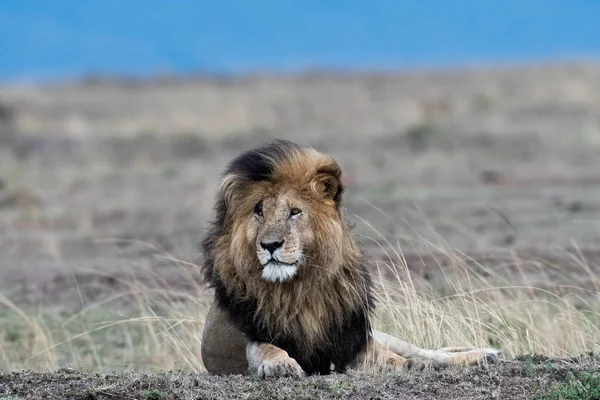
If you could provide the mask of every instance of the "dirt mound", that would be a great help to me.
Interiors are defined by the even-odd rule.
[[[492,398],[529,399],[537,395],[541,399],[558,390],[563,390],[577,377],[586,376],[599,380],[600,358],[584,357],[580,359],[550,359],[543,357],[524,357],[519,360],[492,365],[459,369],[412,371],[399,374],[395,373],[373,374],[358,372],[297,380],[286,378],[261,381],[253,378],[170,372],[155,374],[135,374],[125,373],[104,375],[65,369],[52,373],[21,371],[0,375],[0,398],[33,398],[96,399],[254,399],[310,399],[314,398],[329,399],[337,398],[370,399],[484,399]],[[586,382],[580,382],[583,388]]]

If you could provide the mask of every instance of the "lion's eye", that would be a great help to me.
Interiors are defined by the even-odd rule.
[[[300,214],[301,212],[302,211],[298,208],[292,208],[290,211],[290,216],[294,216]]]
[[[262,201],[258,203],[257,203],[254,209],[254,214],[255,214],[262,217],[263,215],[263,208]]]

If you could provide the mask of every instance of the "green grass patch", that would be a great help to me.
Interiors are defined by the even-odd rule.
[[[596,371],[579,371],[576,376],[573,372],[567,372],[567,378],[565,381],[558,383],[552,391],[545,395],[535,397],[536,400],[596,400],[600,399],[600,372]]]

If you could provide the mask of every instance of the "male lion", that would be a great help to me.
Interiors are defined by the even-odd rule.
[[[441,365],[468,365],[497,359],[498,351],[494,349],[456,349],[424,350],[371,328],[370,315],[375,308],[370,277],[362,254],[350,232],[343,214],[341,170],[334,159],[311,148],[303,147],[291,142],[279,140],[254,150],[243,153],[230,163],[220,182],[215,209],[217,218],[201,244],[204,257],[203,271],[205,279],[215,291],[215,300],[208,314],[203,332],[202,357],[205,366],[210,373],[254,373],[261,377],[282,376],[302,376],[315,373],[328,374],[333,370],[343,372],[349,367],[365,363],[381,367],[402,368],[409,358]]]

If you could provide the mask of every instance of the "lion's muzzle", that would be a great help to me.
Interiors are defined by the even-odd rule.
[[[297,270],[297,266],[294,264],[288,264],[279,262],[275,260],[270,261],[270,262],[263,266],[262,277],[265,281],[272,282],[284,282],[289,280],[293,278],[296,274]]]
[[[262,278],[269,282],[284,282],[290,280],[295,276],[297,269],[297,260],[290,260],[290,254],[285,252],[284,243],[283,239],[279,241],[274,241],[260,242],[260,246],[257,250],[259,260],[263,268],[262,274]]]

